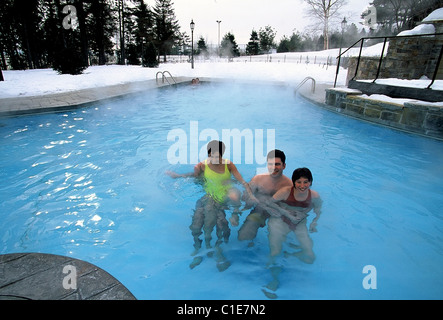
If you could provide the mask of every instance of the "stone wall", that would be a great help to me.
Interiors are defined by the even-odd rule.
[[[438,60],[443,44],[443,39],[440,35],[435,37],[423,37],[419,38],[399,37],[389,39],[389,47],[386,56],[383,60],[380,72],[379,78],[418,79],[425,76],[432,80],[434,72],[437,67]],[[377,73],[380,57],[361,57],[356,80],[368,80],[375,79]],[[348,81],[354,77],[357,64],[358,57],[352,57],[349,62],[348,75]],[[442,79],[443,72],[439,77]]]
[[[397,129],[443,140],[443,106],[440,104],[421,102],[409,102],[401,103],[381,101],[362,96],[360,91],[349,89],[326,89],[326,108],[336,112]]]
[[[371,80],[376,78],[377,71],[380,58],[372,57],[361,57],[359,66],[355,80]],[[348,85],[350,80],[354,78],[358,60],[358,57],[350,57],[349,60],[349,64],[346,83],[346,87]]]
[[[389,47],[386,58],[382,67],[381,78],[417,79],[421,78],[423,75],[429,77],[427,78],[432,79],[437,66],[438,59],[443,45],[443,39],[440,37],[432,37],[410,38],[396,37],[398,38],[390,39]]]

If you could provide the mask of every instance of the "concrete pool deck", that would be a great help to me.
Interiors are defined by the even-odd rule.
[[[25,96],[0,99],[0,116],[14,116],[37,113],[54,112],[72,109],[90,104],[99,101],[116,98],[135,93],[140,93],[147,90],[168,86],[167,82],[157,84],[157,80],[153,79],[152,80],[140,81],[109,86],[57,93],[53,93],[45,95],[31,96]],[[306,98],[320,105],[324,105],[325,101],[325,90],[333,85],[318,84],[315,93],[311,93],[308,85],[301,88],[300,93]],[[256,83],[249,81],[238,81],[231,79],[222,79],[200,78],[201,82],[210,81],[208,82],[251,83]],[[175,77],[176,84],[190,83],[193,78],[185,77]],[[285,82],[263,82],[272,85],[285,85]]]
[[[56,255],[36,253],[18,253],[10,254],[0,255],[0,300],[136,300],[132,293],[110,274],[96,266],[84,261],[67,257]]]
[[[24,114],[51,112],[72,109],[81,106],[87,105],[98,101],[115,98],[123,96],[169,85],[167,82],[157,84],[157,81],[155,80],[140,81],[109,86],[50,94],[34,96],[26,96],[0,99],[0,116],[12,116]],[[175,77],[176,83],[190,82],[192,78],[180,77]]]

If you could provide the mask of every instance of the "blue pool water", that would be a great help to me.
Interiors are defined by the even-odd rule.
[[[203,194],[202,186],[190,178],[174,180],[163,173],[168,169],[183,173],[192,171],[193,164],[170,164],[166,155],[174,142],[166,139],[173,128],[187,133],[187,148],[194,142],[202,149],[207,141],[191,141],[191,124],[198,122],[198,132],[213,128],[221,137],[223,129],[257,130],[275,129],[275,147],[285,151],[287,158],[286,174],[290,176],[295,168],[305,166],[310,168],[314,176],[313,189],[321,193],[324,203],[317,233],[311,234],[317,259],[311,266],[293,257],[282,258],[283,268],[277,293],[279,299],[443,299],[443,195],[443,143],[362,122],[329,112],[295,97],[291,89],[281,87],[210,85],[195,87],[187,86],[150,91],[121,100],[103,102],[74,111],[0,119],[0,253],[37,252],[66,255],[93,263],[109,272],[118,279],[139,299],[266,299],[261,289],[272,279],[266,266],[269,252],[266,228],[260,229],[254,247],[237,240],[238,227],[233,227],[230,242],[221,247],[231,266],[223,272],[217,271],[215,258],[206,257],[200,265],[191,270],[193,241],[189,228],[195,203]],[[243,154],[237,167],[248,182],[262,166],[255,161],[250,165]],[[365,265],[375,266],[377,288],[368,290],[363,287]],[[241,216],[240,226],[247,215],[247,211]],[[296,241],[290,236],[287,243]]]

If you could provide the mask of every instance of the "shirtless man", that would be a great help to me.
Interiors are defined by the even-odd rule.
[[[286,157],[283,151],[279,150],[271,150],[267,156],[267,165],[269,173],[256,175],[251,181],[249,185],[255,197],[261,202],[267,202],[264,200],[269,200],[278,190],[284,187],[292,186],[292,180],[289,178],[282,174],[286,166],[285,162]],[[269,213],[258,205],[256,205],[246,219],[239,231],[238,236],[239,241],[248,240],[253,241],[257,234],[259,228],[266,226],[266,220],[270,217]],[[237,226],[238,224],[239,217],[234,215],[230,220],[232,225]],[[245,199],[247,203],[249,199]]]

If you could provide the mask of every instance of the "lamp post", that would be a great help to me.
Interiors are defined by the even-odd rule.
[[[215,21],[218,23],[218,48],[217,52],[218,50],[218,54],[220,57],[220,24],[222,21],[220,20]]]
[[[194,68],[194,47],[193,34],[195,26],[195,24],[192,19],[190,24],[191,32],[191,66],[193,70]]]
[[[336,86],[338,76],[341,59],[342,47],[343,43],[344,33],[345,30],[347,25],[347,21],[345,17],[341,23],[342,33],[341,37],[339,55],[337,65],[336,75],[334,85],[334,89]]]

